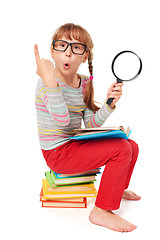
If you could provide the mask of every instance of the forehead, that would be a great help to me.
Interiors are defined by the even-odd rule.
[[[54,39],[64,40],[70,42],[77,42],[85,44],[87,43],[87,39],[85,35],[81,30],[77,29],[64,29],[58,32],[57,33]]]
[[[79,43],[81,42],[76,39],[72,38],[67,38],[64,36],[61,37],[57,40],[62,40],[66,41],[70,43]]]

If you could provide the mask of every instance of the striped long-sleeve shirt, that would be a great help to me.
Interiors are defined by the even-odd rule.
[[[81,128],[81,123],[83,119],[85,128],[96,127],[101,127],[109,115],[113,112],[105,102],[100,109],[94,114],[93,111],[89,110],[84,102],[84,90],[87,83],[89,81],[87,77],[80,75],[81,80],[81,84],[79,88],[73,88],[63,83],[57,78],[58,87],[54,88],[49,88],[45,87],[42,79],[39,78],[36,91],[36,111],[37,115],[38,131],[41,149],[48,150],[53,149],[71,140],[69,137],[75,135],[77,128]]]

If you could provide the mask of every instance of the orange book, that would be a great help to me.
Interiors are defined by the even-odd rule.
[[[53,200],[44,199],[43,196],[43,187],[40,193],[40,200],[42,203],[42,207],[60,208],[86,208],[87,206],[87,199],[86,197],[78,198],[66,198],[65,200],[65,198]]]

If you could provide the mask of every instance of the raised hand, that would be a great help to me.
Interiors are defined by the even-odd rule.
[[[36,45],[35,43],[34,48],[34,52],[37,66],[37,70],[36,72],[42,79],[46,87],[52,88],[57,87],[57,84],[55,76],[55,72],[54,67],[52,62],[47,59],[40,59],[37,43]]]

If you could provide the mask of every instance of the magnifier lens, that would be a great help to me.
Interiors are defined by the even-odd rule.
[[[141,60],[134,52],[130,51],[123,51],[116,55],[112,62],[112,71],[114,75],[117,79],[117,82],[129,81],[134,79],[138,77],[141,72],[142,68],[142,62]],[[107,104],[110,105],[114,99],[115,98],[110,98],[107,100]]]
[[[140,67],[140,62],[137,56],[134,54],[130,52],[124,52],[124,53],[118,56],[114,63],[114,71],[116,75],[119,79],[121,79],[125,81],[132,79],[137,73],[137,71]]]

